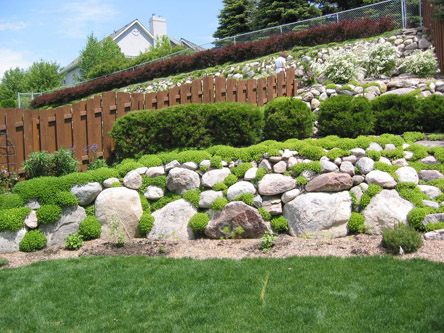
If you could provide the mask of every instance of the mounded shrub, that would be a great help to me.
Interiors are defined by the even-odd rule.
[[[57,193],[54,199],[54,203],[59,206],[61,207],[70,206],[77,206],[78,204],[78,198],[72,193],[68,191],[62,191]]]
[[[251,163],[247,162],[248,163],[243,163],[231,169],[232,174],[238,178],[242,178],[244,177],[246,172],[254,166]],[[230,175],[225,179],[224,183],[228,185],[229,186],[233,185],[237,180],[233,182],[229,180],[226,179],[232,175]],[[234,180],[234,179],[232,176],[231,178]]]
[[[32,230],[28,232],[27,232],[22,240],[19,244],[19,247],[20,251],[25,252],[32,252],[37,251],[42,249],[46,246],[47,240],[44,234],[39,230]]]
[[[184,193],[183,198],[189,202],[196,208],[198,209],[199,207],[200,196],[201,192],[198,190],[191,190]]]
[[[116,141],[116,152],[119,158],[134,157],[157,152],[179,148],[190,147],[199,148],[222,144],[241,146],[255,144],[260,138],[261,130],[263,126],[262,114],[259,108],[253,105],[245,103],[221,103],[211,104],[186,104],[165,108],[161,110],[147,110],[132,112],[120,118],[113,126],[111,135]]]
[[[408,214],[407,218],[409,226],[419,231],[424,231],[424,228],[423,221],[426,216],[426,215],[434,213],[435,211],[433,208],[429,207],[425,207],[421,208],[415,208],[411,210]]]
[[[210,219],[207,213],[197,213],[196,214],[192,216],[189,222],[189,226],[191,227],[193,231],[196,236],[200,236],[204,235],[205,229]]]
[[[99,221],[94,217],[96,216],[87,216],[80,224],[78,233],[82,236],[83,240],[89,240],[93,239],[100,238],[101,232],[101,225]]]
[[[280,216],[278,217],[272,218],[270,222],[273,229],[274,230],[277,232],[284,232],[288,231],[288,223],[284,216]]]
[[[36,177],[49,176],[61,176],[78,171],[79,163],[73,156],[73,152],[62,148],[52,154],[44,151],[32,152],[27,159],[22,163],[28,179]]]
[[[149,234],[153,226],[154,222],[154,218],[149,211],[145,211],[142,215],[139,221],[138,228],[141,234],[145,235]]]
[[[321,135],[329,135],[334,134],[341,137],[354,138],[363,135],[371,134],[373,130],[375,121],[375,117],[372,110],[371,104],[367,98],[361,97],[354,98],[351,96],[340,95],[329,98],[322,103],[321,102],[318,120],[318,128]]]
[[[390,95],[379,96],[372,101],[372,107],[376,118],[375,127],[375,134],[389,133],[396,134],[401,134],[407,131],[422,131],[421,125],[422,119],[418,105],[418,100],[414,96],[389,94]]]
[[[253,206],[254,195],[250,193],[243,193],[235,198],[234,201],[241,201],[250,206]]]
[[[39,208],[36,211],[38,222],[44,224],[50,224],[54,223],[58,220],[59,220],[62,214],[62,208],[56,205],[52,205],[51,204],[47,205],[43,205]]]
[[[216,198],[212,203],[210,208],[213,210],[221,210],[230,202],[225,198]]]
[[[355,212],[352,212],[350,219],[348,223],[348,228],[350,233],[355,234],[361,233],[364,232],[364,225],[365,219],[363,215],[359,213]]]
[[[422,130],[429,133],[432,132],[437,132],[441,133],[444,132],[444,96],[434,94],[430,96],[419,101],[419,112],[422,116]]]
[[[394,229],[385,229],[383,232],[382,246],[390,252],[395,254],[399,254],[401,249],[406,253],[410,253],[415,252],[423,245],[422,237],[417,231],[412,228],[408,227],[401,223],[402,224],[395,225]]]
[[[283,141],[292,138],[296,138],[301,139],[309,137],[313,132],[313,127],[315,116],[306,103],[301,100],[287,97],[281,97],[273,100],[265,105],[264,110],[264,114],[265,124],[263,134],[264,139],[277,140]]]
[[[27,207],[21,207],[17,208],[4,209],[0,210],[0,232],[7,231],[16,231],[21,229],[25,227],[24,221],[31,211],[31,209]]]
[[[0,197],[0,210],[4,209],[17,208],[24,206],[24,203],[22,199],[18,194],[10,193],[8,194],[1,194]]]

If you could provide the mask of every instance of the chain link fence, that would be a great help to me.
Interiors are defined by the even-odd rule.
[[[245,43],[256,41],[268,38],[274,35],[279,35],[292,32],[297,32],[309,29],[314,27],[327,25],[337,23],[344,20],[356,21],[366,17],[373,19],[379,19],[383,17],[391,17],[396,28],[405,28],[422,26],[421,11],[421,0],[388,0],[357,8],[287,24],[221,39],[205,44],[198,46],[202,49],[218,48],[232,44]],[[87,81],[78,82],[75,86],[109,76],[118,73],[131,71],[139,67],[178,56],[192,54],[199,51],[188,49],[187,49],[128,68]],[[18,93],[18,108],[28,108],[30,102],[34,97],[57,90],[67,88],[61,87],[53,90],[41,93]]]

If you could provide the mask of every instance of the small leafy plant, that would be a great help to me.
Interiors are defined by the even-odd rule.
[[[65,240],[65,247],[69,250],[77,250],[82,246],[83,242],[83,237],[77,232],[75,233],[73,233],[69,234]]]
[[[261,240],[261,242],[258,248],[265,252],[271,249],[274,245],[274,241],[277,240],[277,236],[271,231],[270,230],[266,230],[264,235]]]
[[[111,222],[111,228],[110,232],[113,240],[113,243],[118,247],[122,247],[125,245],[126,239],[124,231],[124,228],[120,220],[118,220],[114,215]]]
[[[230,231],[230,227],[229,226],[225,226],[227,227],[224,227],[223,232],[225,235],[225,239],[240,239],[242,235],[245,231],[241,226],[236,227],[235,229]],[[220,239],[224,239],[223,235]]]

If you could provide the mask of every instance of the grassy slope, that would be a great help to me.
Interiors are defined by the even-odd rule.
[[[350,331],[375,332],[413,331],[444,331],[444,292],[442,288],[444,281],[444,265],[421,260],[402,261],[389,257],[348,258],[309,258],[222,260],[204,260],[133,257],[126,258],[116,257],[101,258],[86,257],[77,259],[42,262],[26,267],[0,270],[0,325],[2,331],[91,332],[113,331],[198,332],[262,332],[307,331],[314,332]]]

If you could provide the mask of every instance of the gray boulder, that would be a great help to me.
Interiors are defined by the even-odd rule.
[[[347,191],[336,193],[309,193],[300,195],[284,206],[283,215],[288,220],[289,231],[290,235],[296,236],[309,234],[315,236],[339,237],[347,235],[347,224],[351,216],[352,199]]]
[[[413,183],[418,184],[419,180],[418,174],[417,173],[415,169],[411,167],[402,167],[398,169],[397,168],[396,172],[399,182],[409,182]]]
[[[145,198],[146,198],[149,200],[157,200],[163,197],[164,196],[164,192],[163,189],[156,186],[151,186],[153,185],[149,186],[148,186],[144,194]]]
[[[165,175],[165,170],[163,166],[159,166],[155,167],[149,167],[145,173],[146,176],[151,177],[156,177],[160,176]]]
[[[397,183],[393,177],[388,173],[383,171],[377,170],[373,170],[366,175],[366,182],[369,184],[374,184],[384,187],[382,188],[387,188],[392,189],[396,187]]]
[[[74,185],[71,189],[71,193],[72,193],[77,197],[79,201],[79,205],[84,206],[91,204],[102,190],[102,186],[97,182],[92,182],[94,183],[90,183],[78,185]]]
[[[8,253],[15,252],[19,251],[19,244],[25,235],[26,234],[26,230],[27,229],[23,228],[21,229],[13,232],[9,231],[0,232],[0,253]]]
[[[195,190],[199,188],[200,184],[200,179],[199,175],[195,172],[187,169],[181,168],[174,168],[170,170],[170,171],[167,177],[167,186],[168,190],[177,194],[182,195],[186,192],[190,190]]]
[[[367,157],[363,157],[357,161],[356,165],[360,173],[361,174],[365,175],[370,172],[373,171],[374,167],[374,161],[371,159]]]
[[[336,164],[331,162],[327,160],[322,160],[320,161],[321,167],[321,173],[324,173],[335,172],[339,170],[337,165]]]
[[[176,240],[187,240],[194,239],[194,235],[192,230],[188,223],[192,216],[196,214],[197,211],[194,206],[184,199],[180,199],[172,202],[160,209],[152,213],[154,220],[153,228],[147,237],[152,240],[161,240],[165,239]]]
[[[421,180],[428,181],[442,178],[444,177],[441,172],[440,172],[437,170],[421,170],[420,174],[419,172],[419,177]]]
[[[256,192],[256,190],[253,184],[249,182],[245,181],[241,181],[234,184],[228,188],[227,193],[227,199],[231,201],[235,199],[238,196],[245,193],[249,193],[254,195]]]
[[[429,185],[418,185],[421,191],[431,198],[434,199],[443,193],[442,192],[439,188]]]
[[[365,219],[365,223],[369,226],[372,233],[379,235],[386,228],[392,228],[399,223],[407,224],[407,215],[414,207],[414,205],[408,201],[400,197],[396,190],[383,190],[373,197],[369,204],[362,213]]]
[[[128,188],[136,190],[140,188],[142,186],[143,182],[143,180],[140,173],[136,170],[132,170],[126,174],[123,180],[123,185]]]
[[[212,188],[215,184],[220,183],[222,183],[227,176],[231,174],[231,173],[230,169],[226,168],[221,168],[223,169],[216,169],[208,171],[202,176],[202,185],[206,187]]]
[[[210,190],[206,191],[203,191],[200,196],[199,207],[202,208],[210,208],[212,203],[215,199],[223,197],[223,195],[222,191],[217,191]]]
[[[285,204],[291,201],[297,197],[302,192],[298,189],[295,189],[288,191],[283,194],[281,198],[282,202]]]
[[[278,174],[268,174],[263,177],[258,186],[258,190],[261,195],[266,195],[270,196],[280,194],[296,188],[296,180],[289,176]]]
[[[205,233],[208,237],[218,239],[221,237],[230,237],[231,232],[235,230],[238,227],[242,227],[244,231],[240,236],[243,238],[258,238],[262,237],[267,228],[262,217],[256,209],[240,201],[235,201],[226,205],[218,217],[210,220],[206,228]],[[223,230],[228,227],[228,233]]]
[[[439,229],[441,230],[437,230],[425,233],[424,235],[424,239],[427,240],[444,240],[444,229]]]
[[[444,213],[436,213],[434,214],[429,214],[424,218],[423,223],[424,226],[430,223],[443,222],[444,222]]]
[[[103,187],[106,188],[111,188],[114,183],[120,183],[119,179],[117,178],[109,178],[103,181]]]
[[[64,207],[61,219],[52,224],[45,225],[41,223],[39,228],[47,238],[47,246],[59,245],[63,245],[67,236],[78,231],[80,223],[86,218],[86,213],[83,207],[77,206]]]
[[[125,232],[126,238],[132,238],[136,236],[138,232],[138,223],[143,212],[139,195],[137,191],[122,187],[106,189],[100,193],[95,202],[95,211],[96,217],[102,226],[101,238],[107,240],[111,240],[111,228],[113,223],[120,222]]]

